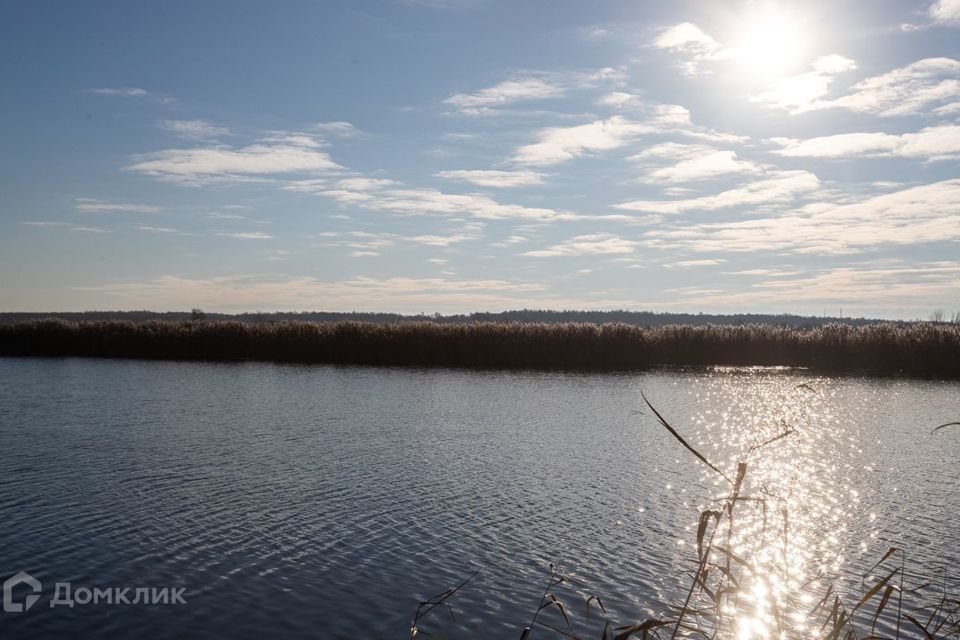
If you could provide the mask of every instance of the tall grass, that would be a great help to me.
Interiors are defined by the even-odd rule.
[[[623,324],[474,323],[457,325],[423,322],[395,324],[287,322],[264,324],[216,321],[80,322],[45,320],[0,325],[0,355],[39,356],[68,356],[216,360],[246,360],[377,365],[606,371],[640,369],[662,365],[798,366],[837,372],[862,370],[884,373],[960,378],[960,325],[938,323],[849,325],[839,324],[803,329],[772,325],[704,326],[676,325],[652,328]]]

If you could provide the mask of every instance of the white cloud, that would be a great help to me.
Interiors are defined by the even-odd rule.
[[[598,105],[609,107],[617,109],[622,109],[626,107],[642,105],[643,103],[641,96],[622,91],[614,91],[604,95],[596,101]]]
[[[85,90],[85,93],[100,95],[124,97],[144,98],[150,96],[150,92],[146,91],[145,89],[133,87],[128,87],[124,88],[95,88]]]
[[[438,172],[437,177],[458,181],[464,181],[479,186],[499,188],[506,188],[539,185],[543,185],[544,174],[531,171],[469,170],[450,170]]]
[[[476,239],[476,236],[464,234],[455,234],[446,236],[425,234],[406,238],[411,242],[428,246],[443,247],[449,247],[450,245]]]
[[[332,121],[316,123],[312,128],[327,134],[345,138],[353,138],[366,136],[365,132],[359,129],[349,122],[343,121]]]
[[[118,202],[112,202],[89,198],[76,198],[74,201],[74,207],[77,212],[82,213],[156,213],[162,210],[160,207],[150,205]]]
[[[260,232],[221,232],[216,234],[219,236],[236,239],[247,240],[269,240],[273,239],[273,236]]]
[[[585,124],[568,127],[553,127],[540,130],[537,135],[537,142],[522,146],[516,150],[512,160],[519,164],[540,166],[555,164],[578,157],[589,152],[609,150],[624,146],[634,139],[642,135],[689,126],[689,113],[681,107],[665,106],[658,109],[659,113],[648,121],[641,122],[631,121],[619,115]]]
[[[809,109],[842,108],[861,113],[868,113],[884,116],[894,116],[921,113],[928,107],[943,102],[956,101],[960,94],[960,61],[942,57],[924,59],[886,73],[866,79],[854,85],[850,94],[833,100],[817,101],[810,104]]]
[[[522,255],[534,257],[548,257],[582,255],[596,255],[633,253],[640,242],[628,240],[609,233],[592,234],[577,236],[542,250],[528,251]]]
[[[695,24],[688,22],[684,22],[662,30],[652,43],[654,47],[661,49],[668,50],[681,55],[684,59],[681,64],[683,71],[689,75],[699,75],[705,72],[703,62],[725,59],[731,53],[712,37],[705,33]]]
[[[138,230],[149,233],[162,234],[179,234],[183,235],[183,232],[173,228],[152,226],[144,226],[142,225],[137,227]]]
[[[42,221],[21,221],[22,225],[40,228],[52,228],[69,227],[71,223],[64,222]]]
[[[761,297],[820,300],[838,302],[846,305],[857,304],[909,306],[919,307],[925,310],[939,301],[956,299],[960,291],[960,264],[953,262],[938,262],[875,268],[845,267],[831,270],[807,277],[765,282],[758,285]]]
[[[133,164],[127,165],[125,169],[158,179],[191,185],[248,180],[253,177],[297,173],[325,173],[342,171],[343,167],[331,160],[328,154],[317,150],[315,141],[297,136],[287,136],[280,138],[265,139],[249,146],[236,148],[222,145],[184,149],[171,149],[135,156]]]
[[[312,134],[293,131],[285,131],[281,130],[271,132],[265,137],[260,140],[261,142],[281,145],[285,145],[315,149],[326,146],[325,142]]]
[[[467,214],[484,219],[500,219],[523,218],[549,220],[557,218],[559,213],[551,209],[529,207],[511,204],[502,204],[487,196],[476,194],[451,194],[431,189],[397,189],[387,191],[372,202],[363,206],[407,214],[431,214],[454,215]]]
[[[653,43],[655,47],[662,49],[683,50],[692,49],[698,51],[715,51],[721,48],[718,42],[701,30],[696,24],[685,22],[663,29]]]
[[[911,263],[898,262],[876,265],[853,265],[815,271],[811,273],[785,272],[768,274],[767,279],[755,283],[746,289],[724,291],[696,299],[698,304],[709,305],[716,304],[738,306],[755,309],[759,306],[787,306],[796,309],[798,304],[808,303],[815,308],[825,305],[842,305],[845,310],[867,309],[869,313],[876,313],[877,308],[896,309],[902,317],[924,315],[942,300],[956,300],[960,293],[960,263],[953,261]]]
[[[725,275],[739,275],[764,277],[773,276],[788,276],[797,275],[803,272],[794,270],[790,271],[780,269],[762,268],[754,268],[728,272],[724,272]]]
[[[627,210],[661,214],[675,214],[693,210],[708,211],[738,206],[788,203],[817,191],[821,186],[819,179],[812,172],[801,170],[775,172],[755,181],[711,195],[685,199],[651,201],[647,200],[636,200],[613,205],[617,208]]]
[[[960,24],[960,0],[937,0],[928,8],[928,15],[934,23],[944,25],[955,25]]]
[[[442,102],[463,115],[475,116],[480,115],[484,116],[502,114],[504,107],[518,103],[555,98],[569,93],[593,89],[603,86],[622,86],[627,76],[626,67],[604,67],[597,69],[582,71],[529,71],[519,72],[513,77],[497,84],[474,92],[453,94]]]
[[[897,156],[924,158],[930,160],[937,160],[954,159],[960,156],[960,126],[954,125],[945,125],[925,128],[919,132],[900,135],[900,143],[895,151]]]
[[[211,212],[207,214],[207,217],[214,219],[227,220],[234,221],[247,219],[246,216],[235,214],[228,214],[220,212]]]
[[[514,163],[531,166],[543,166],[557,164],[589,153],[620,148],[643,136],[671,133],[687,137],[707,140],[717,143],[745,142],[745,138],[700,127],[692,124],[688,110],[678,105],[661,104],[657,105],[645,105],[643,119],[628,119],[621,115],[615,115],[609,118],[567,127],[550,127],[539,130],[536,134],[536,142],[518,147],[511,159]]]
[[[615,116],[607,120],[600,120],[587,124],[570,127],[558,127],[541,130],[538,135],[538,142],[520,147],[512,159],[520,164],[537,165],[547,165],[554,164],[577,157],[588,151],[606,150],[620,147],[626,144],[630,139],[647,131],[646,127],[626,120],[621,116]]]
[[[813,138],[804,140],[788,139],[775,139],[783,148],[774,152],[780,155],[790,157],[808,157],[831,158],[865,155],[887,154],[897,147],[899,136],[883,133],[849,133]]]
[[[359,250],[379,250],[392,247],[398,244],[410,244],[446,248],[459,243],[475,240],[479,237],[475,234],[462,232],[447,235],[425,234],[413,236],[405,236],[393,233],[375,233],[356,231],[346,233],[328,232],[321,233],[316,235],[323,240],[315,246],[341,246]]]
[[[857,67],[856,62],[851,59],[845,57],[837,54],[830,54],[816,59],[812,65],[814,71],[823,74],[838,74],[844,72],[855,70]]]
[[[838,74],[856,69],[856,64],[853,60],[834,54],[819,58],[813,62],[811,71],[798,75],[777,80],[771,87],[758,95],[752,96],[751,100],[770,104],[788,110],[792,113],[798,113],[819,107],[818,100],[827,94],[835,76]]]
[[[38,228],[67,228],[71,231],[93,234],[106,234],[113,233],[113,230],[98,227],[82,226],[73,226],[69,223],[63,222],[37,221],[21,221],[22,225]]]
[[[665,142],[651,146],[636,154],[628,158],[629,160],[646,161],[652,158],[679,161],[694,158],[715,151],[715,148],[706,145],[669,142]]]
[[[536,77],[518,77],[478,91],[473,93],[456,93],[444,100],[444,104],[449,105],[465,115],[479,115],[487,113],[490,109],[521,101],[540,100],[561,95],[563,90],[560,86]]]
[[[738,159],[737,155],[734,151],[712,149],[708,152],[684,159],[671,166],[659,168],[648,173],[640,179],[645,182],[655,183],[662,182],[684,182],[708,179],[735,174],[758,174],[763,173],[763,168],[752,162]]]
[[[944,116],[948,116],[956,114],[960,114],[960,101],[946,104],[936,108],[933,111],[934,114]]]
[[[229,135],[230,131],[226,128],[200,119],[193,119],[191,120],[164,120],[160,122],[161,127],[176,134],[181,137],[189,139],[200,140],[214,138]]]
[[[684,260],[667,263],[663,266],[670,268],[691,268],[711,266],[718,266],[726,261],[722,259],[693,259],[689,260]]]
[[[348,205],[351,204],[361,204],[365,202],[369,202],[375,200],[374,196],[365,190],[355,191],[347,189],[326,189],[328,190],[315,191],[314,193],[333,199],[342,204]]]
[[[371,179],[358,179],[362,181],[351,189],[349,180],[341,181],[338,186],[347,188],[330,189],[293,184],[286,187],[334,199],[342,204],[359,206],[366,209],[385,211],[408,215],[468,215],[482,219],[507,219],[516,218],[546,221],[558,219],[567,215],[551,209],[501,203],[484,194],[453,194],[426,188],[403,188],[392,181],[379,181]]]
[[[70,228],[71,231],[86,233],[97,234],[106,234],[113,233],[113,230],[106,229],[98,227],[79,226],[75,226]]]
[[[625,66],[618,67],[604,67],[592,71],[582,72],[569,72],[561,75],[567,85],[579,88],[595,88],[602,85],[608,85],[621,86],[626,80],[629,75]]]
[[[595,25],[592,26],[584,27],[580,29],[581,36],[589,40],[600,40],[608,38],[612,35],[608,29]]]
[[[400,184],[396,180],[364,177],[355,177],[331,181],[327,179],[316,178],[286,181],[281,189],[305,193],[322,194],[332,198],[348,202],[359,200],[368,200],[372,198],[369,192]]]
[[[960,157],[960,125],[942,125],[923,129],[918,132],[899,135],[880,133],[854,133],[820,137],[804,140],[780,140],[784,148],[775,152],[781,155],[791,157],[805,157],[836,158],[862,156],[894,156],[912,158],[922,158],[930,161],[952,159]]]
[[[390,179],[359,177],[354,177],[340,180],[336,182],[337,188],[355,191],[371,191],[382,188],[397,185],[397,181]]]
[[[806,206],[782,215],[731,222],[691,225],[673,229],[657,229],[647,233],[651,246],[704,252],[790,252],[816,254],[832,254],[855,253],[871,247],[913,245],[937,242],[957,242],[960,238],[960,179],[955,179],[895,191],[844,204],[820,203]]]

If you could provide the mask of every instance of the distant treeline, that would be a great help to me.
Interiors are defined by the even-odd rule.
[[[646,311],[584,311],[518,310],[499,312],[444,315],[408,315],[389,313],[345,312],[282,312],[229,314],[198,311],[190,312],[112,311],[64,312],[0,312],[0,324],[52,318],[78,322],[121,320],[143,322],[152,320],[179,321],[196,319],[197,314],[208,320],[272,323],[299,321],[332,323],[343,322],[362,322],[382,324],[412,323],[428,321],[440,324],[471,324],[479,322],[570,323],[591,323],[596,324],[619,323],[655,327],[674,325],[734,325],[757,324],[798,327],[812,327],[840,323],[855,325],[873,324],[879,321],[863,318],[819,317],[784,314],[707,314],[661,313]]]
[[[803,329],[775,325],[701,326],[680,325],[645,327],[620,323],[511,324],[495,323],[451,324],[428,322],[384,324],[360,323],[285,322],[254,324],[235,321],[70,322],[56,319],[0,325],[0,356],[73,356],[226,361],[235,360],[405,366],[607,371],[643,369],[663,365],[780,365],[805,367],[830,372],[870,372],[960,379],[960,325],[941,323],[847,325],[839,324]]]

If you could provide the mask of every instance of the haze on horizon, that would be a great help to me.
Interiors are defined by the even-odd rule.
[[[525,308],[834,314],[903,319],[960,308],[960,1],[671,3],[473,0],[258,3],[221,0],[190,3],[5,3],[0,10],[0,65],[5,95],[0,104],[0,269],[4,275],[0,311],[151,310],[463,312]]]

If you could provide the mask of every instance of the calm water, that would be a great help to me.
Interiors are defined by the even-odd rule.
[[[575,597],[598,593],[617,621],[632,622],[661,612],[682,594],[695,559],[699,511],[725,492],[721,480],[692,457],[642,410],[641,390],[701,452],[730,473],[739,458],[748,461],[750,491],[780,496],[790,507],[789,564],[796,575],[859,575],[892,544],[905,545],[912,572],[937,576],[960,560],[960,466],[960,428],[929,435],[931,427],[960,417],[960,384],[855,378],[827,379],[794,372],[729,370],[612,375],[437,371],[295,366],[0,358],[0,580],[24,570],[43,582],[42,599],[27,613],[0,613],[0,637],[405,638],[418,601],[482,571],[453,601],[455,618],[432,614],[423,627],[453,637],[517,637],[538,603],[551,562],[576,575],[581,585],[566,592],[576,617],[584,614]],[[182,588],[186,605],[49,607],[56,581],[92,588]],[[748,455],[750,447],[791,428],[795,433]]]

